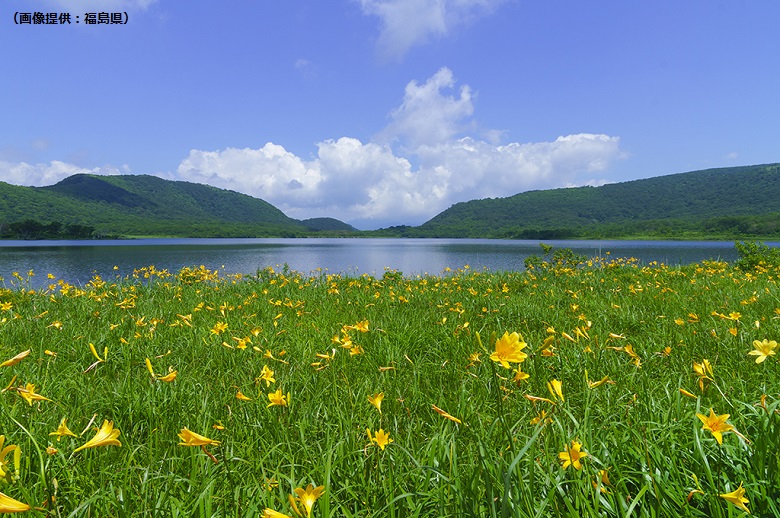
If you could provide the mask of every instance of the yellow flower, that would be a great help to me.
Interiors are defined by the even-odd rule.
[[[598,471],[598,478],[600,481],[600,492],[606,494],[610,493],[607,487],[611,487],[612,485],[609,479],[608,472],[605,468]],[[592,482],[594,488],[599,486],[599,484],[596,480]]]
[[[505,332],[500,339],[496,340],[495,347],[495,352],[491,354],[490,359],[501,364],[505,368],[510,368],[509,362],[516,363],[522,363],[528,356],[521,350],[528,345],[522,341],[520,335],[516,332],[511,333]]]
[[[443,410],[435,405],[432,405],[432,409],[443,417],[459,424],[462,424],[462,421]]]
[[[531,376],[527,373],[521,370],[520,366],[518,364],[518,366],[514,372],[513,382],[514,381],[518,386],[523,381],[527,381],[530,377]]]
[[[604,376],[601,380],[594,382],[592,382],[588,381],[588,385],[590,389],[593,389],[598,387],[604,384],[614,384],[615,382],[611,380],[610,380],[609,376]]]
[[[720,494],[719,496],[743,510],[749,514],[750,513],[749,509],[744,505],[749,503],[748,499],[744,497],[745,491],[740,482],[740,486],[734,491],[730,493]]]
[[[0,362],[0,367],[7,367],[15,365],[19,363],[24,359],[31,353],[30,349],[22,352],[18,354],[12,358],[1,363]]]
[[[271,383],[275,383],[274,375],[274,371],[270,369],[267,365],[264,365],[261,372],[260,376],[256,379],[256,383],[260,381],[265,381],[268,388]]]
[[[713,381],[713,370],[709,360],[703,359],[701,363],[693,362],[693,369],[698,378],[700,389],[703,393],[704,389],[705,380]]]
[[[281,513],[269,508],[265,508],[263,512],[263,518],[292,518],[291,516]]]
[[[167,382],[169,383],[174,381],[177,377],[178,371],[172,369],[172,367],[169,367],[169,372],[167,375],[156,378],[160,381]]]
[[[51,401],[50,399],[43,396],[35,392],[35,384],[27,384],[24,388],[19,386],[16,390],[22,398],[26,400],[31,407],[34,401]]]
[[[251,398],[250,398],[242,393],[243,392],[239,389],[235,397],[240,400],[245,401],[251,401]]]
[[[732,425],[726,422],[730,416],[729,414],[724,414],[719,416],[715,414],[713,409],[711,407],[709,416],[697,413],[696,415],[703,423],[702,429],[710,431],[719,444],[722,444],[722,434],[733,430],[735,428]]]
[[[220,444],[220,441],[213,440],[189,430],[187,427],[183,427],[178,435],[182,442],[179,443],[180,446],[210,446],[208,445],[216,446]]]
[[[778,344],[775,340],[770,341],[766,339],[762,341],[754,340],[752,345],[756,348],[747,354],[757,356],[755,361],[757,364],[761,363],[767,359],[767,357],[775,355]]]
[[[302,504],[306,511],[306,516],[310,518],[312,509],[317,499],[321,496],[324,491],[324,486],[319,486],[315,488],[310,483],[305,489],[301,488],[297,488],[294,490],[297,496],[294,499],[292,495],[287,496],[289,501],[294,510],[299,516],[303,516],[296,504],[296,500]]]
[[[45,451],[49,455],[53,455],[57,453],[58,453],[59,450],[50,445],[48,445]]]
[[[385,393],[381,392],[371,396],[366,396],[368,397],[368,401],[381,413],[381,405],[384,398],[384,394]]]
[[[680,388],[678,389],[681,394],[692,399],[698,399],[698,397],[690,392],[682,388]]]
[[[11,452],[15,450],[19,450],[19,447],[16,445],[10,445],[3,447],[5,440],[5,435],[0,435],[0,479],[4,478],[8,470],[8,461],[5,460],[5,457]],[[20,454],[15,453],[16,457]]]
[[[572,441],[571,448],[567,446],[565,451],[559,453],[558,455],[564,469],[568,468],[569,465],[573,465],[575,469],[579,470],[582,468],[581,459],[589,455],[585,452],[581,451],[582,444],[576,441]]]
[[[549,391],[553,397],[558,399],[561,401],[565,401],[562,391],[562,382],[555,379],[547,383],[547,386]]]
[[[102,425],[94,437],[73,452],[74,453],[84,449],[102,446],[121,446],[120,442],[117,438],[120,434],[120,430],[114,429],[112,421],[104,420]]]
[[[56,431],[49,434],[50,436],[55,435],[57,436],[57,441],[59,441],[62,436],[68,436],[77,437],[77,435],[70,430],[67,426],[67,418],[62,418],[62,419],[58,428]]]
[[[275,392],[267,394],[270,402],[267,406],[267,408],[274,406],[288,406],[290,398],[290,392],[286,396],[282,394],[281,388]]]
[[[0,492],[0,513],[15,513],[28,511],[32,508],[28,505],[18,501]]]
[[[556,404],[551,400],[546,398],[534,396],[529,394],[524,394],[523,396],[527,399],[535,404],[537,402],[546,402],[552,404]]]
[[[388,444],[394,441],[390,437],[388,433],[387,435],[381,427],[372,438],[371,430],[367,428],[366,430],[369,438],[372,442],[376,443],[380,448],[383,451]]]

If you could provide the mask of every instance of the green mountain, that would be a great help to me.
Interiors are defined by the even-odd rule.
[[[56,234],[77,237],[91,229],[99,236],[246,237],[291,237],[308,235],[327,226],[327,230],[349,231],[352,227],[336,220],[328,220],[329,226],[322,222],[306,223],[288,217],[278,209],[265,201],[232,191],[194,183],[167,180],[147,175],[104,176],[77,174],[48,187],[19,187],[0,182],[0,234],[9,233],[18,237],[51,237]]]
[[[780,164],[712,169],[683,173],[593,187],[568,188],[525,192],[511,197],[477,200],[455,204],[419,227],[396,227],[384,230],[385,235],[402,235],[412,237],[481,237],[538,239],[656,237],[669,238],[703,237],[734,238],[780,236]]]

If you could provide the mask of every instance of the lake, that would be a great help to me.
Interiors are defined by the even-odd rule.
[[[158,239],[87,241],[0,241],[0,275],[8,287],[14,271],[26,276],[31,269],[35,274],[31,281],[33,288],[48,285],[47,273],[75,284],[85,284],[95,273],[107,280],[131,274],[135,269],[151,265],[174,273],[183,267],[204,265],[211,270],[222,269],[227,273],[253,273],[268,266],[276,268],[286,264],[292,269],[307,274],[319,270],[356,276],[364,273],[381,276],[385,269],[399,270],[406,275],[440,274],[447,268],[458,269],[467,265],[474,270],[487,269],[493,271],[522,270],[528,255],[542,255],[538,240],[434,239],[399,239],[302,238],[298,239]],[[555,248],[570,248],[577,253],[592,257],[610,253],[611,257],[634,257],[645,263],[655,261],[673,265],[719,259],[733,262],[738,257],[733,242],[667,241],[561,241],[546,241]],[[766,243],[775,247],[779,243]]]

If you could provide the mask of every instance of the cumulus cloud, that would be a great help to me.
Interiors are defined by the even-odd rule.
[[[399,106],[391,111],[389,123],[370,142],[348,137],[319,141],[312,156],[303,158],[270,141],[257,148],[206,150],[193,149],[166,178],[208,184],[245,193],[270,202],[292,217],[300,219],[329,216],[366,228],[403,224],[420,224],[457,202],[490,197],[504,197],[528,190],[603,183],[594,178],[623,156],[618,137],[601,134],[583,133],[561,136],[549,141],[525,143],[503,142],[505,135],[499,130],[479,131],[483,137],[467,134],[474,111],[472,90],[466,84],[458,88],[450,70],[442,68],[424,82],[409,81]],[[75,173],[127,174],[129,166],[87,169],[59,161],[36,163],[0,161],[0,180],[19,185],[49,185]]]
[[[295,218],[330,216],[350,222],[358,222],[366,228],[396,224],[420,224],[456,202],[479,198],[509,196],[526,190],[591,184],[596,180],[587,176],[604,170],[621,155],[618,137],[587,133],[562,136],[548,142],[499,144],[500,131],[487,131],[493,137],[485,140],[462,134],[473,111],[471,88],[464,84],[453,96],[456,85],[450,69],[442,68],[422,84],[412,81],[407,85],[401,104],[391,112],[391,122],[370,142],[348,137],[318,142],[316,155],[305,161],[278,144],[268,143],[258,149],[192,150],[176,171],[177,179],[206,183],[243,192],[267,200]]]
[[[56,160],[47,163],[40,163],[32,164],[25,162],[16,162],[0,161],[0,180],[11,184],[25,186],[42,186],[54,184],[67,177],[77,174],[92,174],[107,175],[126,174],[130,172],[129,166],[125,165],[120,168],[109,166],[89,169]]]
[[[471,90],[467,84],[460,88],[458,97],[442,93],[454,88],[455,80],[451,71],[447,67],[443,67],[422,85],[413,80],[407,84],[403,100],[400,106],[391,112],[392,122],[377,136],[378,140],[392,142],[400,139],[407,149],[411,149],[425,145],[430,145],[449,140],[464,129],[464,120],[472,115],[473,109]]]
[[[384,58],[400,60],[411,47],[427,43],[431,38],[446,36],[456,28],[490,13],[505,0],[359,0],[364,14],[379,17],[381,28],[377,43],[380,52]]]

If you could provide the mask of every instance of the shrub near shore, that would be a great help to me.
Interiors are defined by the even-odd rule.
[[[22,274],[6,280],[0,295],[0,472],[0,511],[42,516],[692,516],[779,515],[780,426],[777,342],[780,311],[777,281],[780,270],[760,264],[747,271],[719,261],[676,267],[625,260],[593,260],[580,264],[540,262],[525,272],[482,272],[466,267],[437,276],[408,277],[390,270],[380,277],[300,273],[269,268],[247,276],[191,267],[172,273],[149,266],[109,281],[96,277],[81,288],[53,278],[46,289],[30,290]]]

